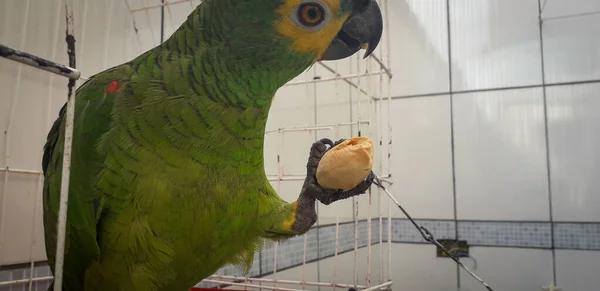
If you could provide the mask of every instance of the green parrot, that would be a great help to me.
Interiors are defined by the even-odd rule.
[[[325,204],[365,193],[374,181],[373,173],[356,187],[348,191],[322,188],[316,180],[316,169],[323,154],[337,144],[328,139],[316,141],[311,147],[307,164],[307,175],[297,201],[289,203],[280,198],[268,182],[264,169],[263,151],[265,127],[273,97],[278,89],[317,62],[339,60],[366,48],[365,58],[373,52],[380,41],[383,27],[381,11],[375,0],[204,0],[169,39],[132,60],[94,75],[77,89],[76,95],[63,282],[63,291],[186,291],[227,264],[236,264],[248,270],[256,250],[268,241],[284,240],[307,232],[317,219],[315,208],[317,200]],[[66,108],[65,104],[47,136],[42,163],[44,175],[43,203],[46,252],[50,268],[54,272]]]

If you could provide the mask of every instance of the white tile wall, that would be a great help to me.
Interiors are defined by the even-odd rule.
[[[541,65],[538,20],[538,0],[454,0],[450,2],[450,19],[453,89],[458,91],[463,90],[482,89],[541,84]]]
[[[569,1],[557,0],[542,0],[541,2],[543,10],[542,13],[542,18],[546,20],[549,19],[570,17],[577,16],[581,14],[589,14],[592,12],[600,10],[600,2],[593,0],[573,0]]]
[[[39,195],[41,187],[40,181],[37,176],[15,173],[9,173],[8,179],[9,183],[5,184],[5,172],[0,172],[0,189],[4,189],[6,185],[6,195],[3,199],[6,206],[0,222],[2,224],[3,232],[0,238],[2,245],[0,249],[0,258],[2,265],[18,264],[26,262],[30,259],[37,261],[42,261],[46,259],[45,250],[44,239],[42,227],[42,203]]]
[[[473,271],[482,278],[495,290],[542,290],[542,286],[546,286],[553,280],[552,259],[552,252],[548,250],[537,250],[505,248],[472,248],[470,252],[473,259],[466,258],[460,260],[464,263]],[[461,269],[460,274],[460,281],[461,287],[465,290],[486,290],[483,286],[466,272]],[[566,289],[565,287],[564,291],[573,290],[586,290],[584,289]]]
[[[396,99],[392,105],[395,142],[392,153],[394,161],[392,170],[394,183],[393,190],[396,196],[413,217],[420,218],[454,219],[451,142],[450,96],[446,95],[440,96],[416,98]],[[405,217],[399,210],[394,209],[394,216]]]
[[[439,291],[456,290],[457,282],[457,273],[456,264],[449,259],[439,258],[435,257],[435,247],[430,245],[419,245],[400,244],[393,245],[391,263],[391,270],[394,290],[416,290]],[[385,260],[387,266],[387,257]]]
[[[600,108],[600,84],[583,84],[551,87],[547,89],[548,103],[548,121],[553,213],[555,221],[600,221],[600,194],[600,181],[596,178],[600,172],[600,156],[597,149],[600,145],[600,135],[598,135],[598,124],[600,124],[600,117],[597,113]]]
[[[545,21],[543,26],[544,40],[544,50],[546,78],[546,83],[556,83],[600,79],[600,38],[599,29],[597,25],[600,21],[600,14],[594,14],[578,17],[559,19],[553,19]],[[600,7],[596,10],[600,11]]]
[[[457,210],[458,219],[532,220],[549,220],[549,212],[543,105],[542,89],[537,89],[509,90],[461,94],[454,95],[455,163]]]
[[[392,90],[392,96],[422,94],[440,92],[448,92],[449,86],[448,35],[446,1],[432,0],[405,0],[401,1],[389,1],[390,27],[394,28],[390,39],[391,51],[391,60],[395,75]]]
[[[600,286],[600,278],[599,274],[600,266],[600,251],[593,252],[591,251],[564,250],[558,250],[556,253],[556,258],[557,286],[563,288],[564,291],[575,290],[587,291],[588,290],[598,290],[598,286]]]

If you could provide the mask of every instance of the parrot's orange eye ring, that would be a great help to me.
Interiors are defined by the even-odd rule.
[[[316,3],[302,3],[298,9],[298,15],[297,17],[299,22],[303,25],[308,27],[312,27],[317,26],[323,22],[326,18],[326,12],[324,8],[320,5]]]

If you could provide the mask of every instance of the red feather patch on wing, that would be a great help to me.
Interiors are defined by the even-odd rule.
[[[113,81],[109,83],[109,86],[104,90],[108,93],[115,93],[121,89],[121,87],[118,83],[117,81]]]

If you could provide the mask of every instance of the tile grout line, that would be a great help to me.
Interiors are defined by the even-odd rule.
[[[392,100],[405,99],[419,98],[430,97],[439,97],[447,95],[478,93],[501,91],[524,89],[530,89],[548,87],[555,87],[572,85],[576,85],[595,84],[600,83],[600,79],[588,79],[590,80],[574,81],[562,82],[548,83],[527,85],[517,86],[493,87],[480,89],[476,89],[453,91],[436,92],[416,94],[404,95],[399,95],[391,97]],[[379,99],[375,99],[374,102],[380,101]]]
[[[541,74],[542,82],[544,129],[545,136],[546,164],[547,171],[546,176],[548,191],[548,204],[550,228],[550,235],[552,255],[552,261],[553,283],[555,285],[557,284],[556,263],[556,255],[554,227],[553,207],[552,198],[552,190],[551,167],[550,154],[549,131],[548,117],[547,96],[547,92],[545,72],[544,42],[543,31],[543,23],[542,16],[543,8],[541,0],[538,0],[538,23],[540,47]]]
[[[446,0],[446,5],[447,39],[448,71],[448,88],[450,92],[449,96],[450,110],[450,132],[451,154],[452,185],[453,199],[454,234],[456,242],[459,240],[458,226],[457,203],[456,180],[456,167],[455,152],[454,115],[453,88],[454,90],[452,72],[452,48],[451,23],[450,0]],[[457,288],[461,288],[460,275],[460,269],[459,265],[456,265]]]

